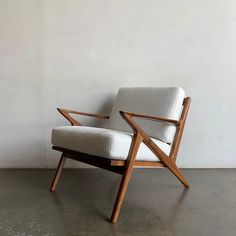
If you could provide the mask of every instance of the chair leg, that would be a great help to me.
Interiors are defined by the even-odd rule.
[[[157,145],[151,140],[149,140],[145,143],[149,148],[159,159],[165,166],[167,168],[175,175],[184,186],[185,188],[189,188],[190,187],[187,181],[179,169],[176,165],[175,160],[172,158],[167,157],[164,153],[160,152],[158,155],[158,150],[161,151]]]
[[[114,224],[115,224],[118,218],[124,199],[128,186],[133,169],[134,165],[135,158],[137,154],[138,149],[142,140],[141,139],[139,136],[136,136],[133,141],[132,145],[130,149],[129,155],[127,161],[128,161],[123,175],[122,178],[118,192],[112,214],[111,218],[111,222]]]
[[[65,164],[66,158],[64,155],[64,153],[62,153],[57,169],[51,185],[50,190],[52,192],[54,192],[55,191],[61,175],[63,168]]]
[[[119,189],[116,200],[113,210],[111,218],[111,222],[114,224],[115,224],[118,218],[124,199],[128,186],[130,178],[132,173],[132,169],[128,171],[127,169],[126,173],[123,176],[121,181]]]
[[[168,168],[179,180],[184,186],[186,188],[190,188],[190,187],[187,180],[186,179],[183,175],[178,167],[174,164],[170,165],[172,166],[168,166]]]

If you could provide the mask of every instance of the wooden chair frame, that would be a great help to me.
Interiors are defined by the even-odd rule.
[[[111,222],[116,223],[122,206],[132,172],[134,167],[140,166],[143,167],[167,167],[179,180],[183,184],[185,188],[189,188],[189,184],[176,165],[176,160],[185,124],[191,101],[190,97],[184,98],[182,112],[179,120],[175,120],[140,114],[132,113],[125,111],[120,111],[120,114],[127,123],[133,129],[133,137],[128,156],[126,160],[113,160],[74,151],[54,146],[51,148],[62,152],[62,154],[53,180],[50,189],[51,193],[55,191],[67,157],[68,158],[75,160],[101,168],[123,175],[122,177],[115,203],[111,217]],[[176,126],[176,131],[170,154],[168,157],[152,140],[146,132],[134,121],[133,117],[170,124]],[[109,116],[95,114],[82,112],[66,109],[58,108],[58,111],[70,122],[72,126],[80,126],[81,124],[69,114],[75,114],[93,117],[101,119],[109,119]],[[144,142],[151,151],[158,157],[159,161],[154,162],[148,161],[136,161],[136,156],[141,143]]]

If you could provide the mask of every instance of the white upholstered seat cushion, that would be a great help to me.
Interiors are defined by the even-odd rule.
[[[108,129],[91,127],[81,126],[63,126],[52,129],[52,144],[55,146],[88,154],[92,155],[99,156],[106,158],[119,160],[123,160],[127,159],[128,154],[130,146],[132,139],[132,134],[124,132],[113,130]],[[143,161],[158,161],[158,159],[149,149],[143,142],[140,147],[137,155],[136,160]],[[170,152],[170,145],[164,142],[160,141],[156,139],[151,139],[168,155]]]

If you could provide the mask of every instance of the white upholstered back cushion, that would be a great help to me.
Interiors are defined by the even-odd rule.
[[[156,116],[171,119],[179,119],[182,110],[182,106],[184,98],[185,93],[183,89],[179,87],[129,87],[125,88],[120,88],[118,92],[117,98],[111,112],[109,121],[108,128],[116,130],[131,132],[131,129],[123,119],[119,113],[119,111],[127,111],[135,113],[140,113],[146,115]],[[172,125],[156,122],[144,120],[139,118],[135,118],[135,121],[152,137],[163,141],[167,143],[171,143],[174,137],[176,128]]]

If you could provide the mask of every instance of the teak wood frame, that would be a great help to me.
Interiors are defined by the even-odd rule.
[[[51,193],[55,191],[67,157],[68,158],[75,160],[101,168],[123,175],[122,177],[115,203],[111,217],[111,222],[114,223],[117,221],[126,192],[132,172],[133,168],[138,166],[161,167],[167,167],[179,180],[183,184],[185,188],[189,188],[189,184],[176,165],[176,160],[185,124],[191,101],[191,97],[186,97],[183,102],[183,109],[179,120],[175,120],[151,116],[123,111],[119,113],[132,129],[134,133],[127,160],[113,160],[74,151],[54,146],[51,148],[62,152],[61,158],[58,165],[55,175],[50,188]],[[176,126],[176,131],[170,154],[168,157],[152,140],[149,136],[133,119],[134,117],[170,124]],[[58,111],[70,122],[72,126],[80,126],[81,124],[69,114],[75,114],[88,116],[103,119],[109,119],[109,116],[95,114],[82,112],[66,109],[58,108]],[[153,153],[158,157],[159,161],[154,162],[148,161],[136,161],[135,159],[141,142],[144,142]]]

